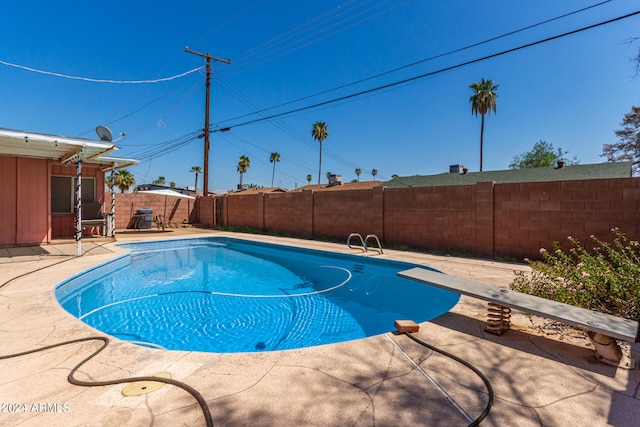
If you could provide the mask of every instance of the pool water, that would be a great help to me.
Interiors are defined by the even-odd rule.
[[[131,250],[130,254],[68,279],[56,286],[56,296],[64,309],[87,324],[110,335],[143,345],[168,349],[213,352],[244,352],[286,350],[358,339],[391,331],[395,319],[410,319],[420,322],[430,320],[447,312],[458,302],[459,295],[398,277],[396,273],[417,265],[377,258],[341,254],[253,242],[229,238],[212,237],[119,245]]]

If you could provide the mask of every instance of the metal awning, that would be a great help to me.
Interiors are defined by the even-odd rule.
[[[111,157],[105,156],[111,152],[119,150],[112,142],[99,141],[15,130],[0,128],[0,155],[21,157],[38,158],[56,160],[64,163],[77,161],[79,155],[82,151],[82,162],[87,163],[104,165],[103,171],[107,171],[113,168],[121,168],[138,164],[138,160]]]

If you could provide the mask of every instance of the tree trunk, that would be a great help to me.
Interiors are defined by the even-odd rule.
[[[271,187],[273,188],[274,183],[275,169],[275,160],[274,163],[272,173],[272,178]]]
[[[481,123],[480,143],[480,172],[484,171],[483,170],[483,144],[484,124],[484,114],[482,114]]]
[[[322,141],[320,141],[320,147],[319,164],[318,181],[318,186],[320,183],[321,172],[322,156]]]

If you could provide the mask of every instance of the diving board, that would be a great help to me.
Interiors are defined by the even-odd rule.
[[[621,340],[634,343],[640,341],[639,325],[637,321],[626,319],[592,310],[550,300],[535,296],[459,278],[423,268],[416,267],[408,270],[397,272],[398,276],[464,295],[481,299],[500,306],[513,308],[580,328]]]

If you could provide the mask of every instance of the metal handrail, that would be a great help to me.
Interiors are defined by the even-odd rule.
[[[348,238],[347,240],[347,244],[350,249],[357,248],[359,248],[363,250],[363,252],[366,252],[367,250],[365,242],[362,237],[359,233],[351,233]],[[351,245],[351,241],[352,237],[356,237],[360,238],[361,246],[355,246],[355,247]]]
[[[369,249],[367,245],[367,241],[371,238],[375,239],[377,243],[378,247],[372,249],[379,251],[380,254],[383,254],[383,251],[382,246],[378,237],[374,234],[368,234],[364,240],[364,246],[366,251],[370,250]]]

